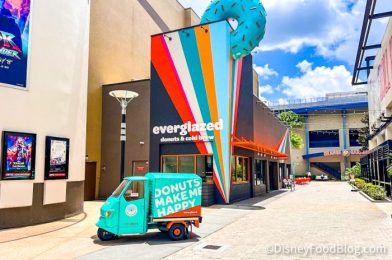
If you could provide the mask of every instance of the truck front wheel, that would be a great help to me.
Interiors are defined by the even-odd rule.
[[[168,234],[170,239],[174,241],[177,241],[183,239],[186,233],[185,230],[185,226],[182,224],[173,224],[169,230]]]
[[[102,241],[108,241],[113,240],[116,236],[116,235],[101,228],[99,228],[97,232],[97,234],[98,238]]]

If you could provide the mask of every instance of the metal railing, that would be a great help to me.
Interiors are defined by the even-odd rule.
[[[272,102],[267,105],[273,110],[286,110],[303,108],[307,108],[319,106],[328,106],[348,104],[364,102],[368,102],[368,96],[367,92],[357,92],[353,93],[336,93],[328,94],[324,97],[317,97],[313,98],[301,99],[288,100],[284,103],[280,102]]]

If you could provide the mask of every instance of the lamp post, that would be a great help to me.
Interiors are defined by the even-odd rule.
[[[109,95],[117,99],[117,100],[120,104],[122,110],[121,111],[122,116],[121,125],[120,139],[121,141],[121,152],[120,173],[120,183],[123,179],[125,174],[125,154],[126,132],[126,113],[127,105],[135,98],[139,96],[139,94],[135,92],[126,90],[116,90],[109,92]]]

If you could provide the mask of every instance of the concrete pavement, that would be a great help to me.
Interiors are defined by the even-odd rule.
[[[96,222],[102,202],[86,202],[85,207],[86,214],[67,219],[42,225],[0,231],[0,259],[158,259],[162,258],[175,259],[294,259],[304,258],[304,253],[298,249],[314,249],[336,245],[344,245],[364,249],[364,247],[379,247],[388,251],[370,255],[375,259],[391,259],[392,237],[391,203],[373,204],[359,194],[351,191],[351,187],[345,182],[314,182],[309,185],[300,187],[294,192],[275,192],[264,198],[255,198],[230,205],[217,205],[203,209],[204,220],[200,229],[194,229],[195,236],[190,240],[175,242],[170,241],[165,234],[154,231],[142,236],[131,236],[108,242],[100,242],[96,236]],[[311,259],[335,259],[358,258],[353,254],[321,254],[314,251],[305,255]],[[283,249],[289,249],[288,253],[282,253]],[[366,259],[370,256],[366,255],[361,258]]]
[[[193,239],[177,242],[169,240],[166,234],[160,232],[154,231],[149,232],[148,235],[123,237],[115,241],[111,242],[112,247],[105,248],[79,258],[85,260],[108,259],[160,259],[170,255],[182,249],[192,245],[213,233],[221,229],[253,211],[265,210],[259,206],[254,206],[255,201],[267,203],[273,201],[286,194],[285,190],[271,193],[266,196],[244,201],[231,205],[217,205],[207,208],[203,208],[203,222],[199,228],[193,228]]]
[[[364,259],[392,259],[392,235],[391,204],[373,204],[356,192],[351,192],[351,187],[345,182],[312,182],[311,184],[277,200],[267,205],[262,202],[255,205],[264,206],[266,210],[256,211],[248,214],[199,242],[166,258],[169,259],[297,259],[305,257],[312,259],[356,259],[360,256]],[[221,247],[216,250],[204,248],[209,246]]]
[[[221,206],[217,205],[203,209],[204,222],[202,224],[200,229],[194,229],[195,234],[192,240],[187,240],[179,242],[173,242],[168,239],[166,234],[156,231],[149,232],[147,235],[125,237],[109,242],[100,242],[96,235],[96,228],[95,223],[99,216],[99,208],[103,202],[101,201],[85,202],[84,208],[85,213],[74,217],[50,223],[39,225],[13,229],[0,230],[0,259],[75,259],[79,258],[86,259],[113,259],[134,257],[139,258],[159,259],[174,253],[179,250],[194,243],[229,224],[248,213],[258,208],[251,207],[252,201],[247,204],[244,201],[237,205]],[[259,199],[268,200],[273,200],[282,195],[278,192]]]

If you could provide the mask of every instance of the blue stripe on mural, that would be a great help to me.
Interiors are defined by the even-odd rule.
[[[231,152],[229,140],[223,140],[231,136],[230,128],[229,111],[229,92],[228,90],[230,81],[229,76],[230,52],[230,29],[228,23],[218,23],[210,25],[211,44],[213,59],[214,74],[216,90],[218,113],[219,117],[224,121],[224,128],[221,132],[221,148],[223,160],[224,174],[223,178],[225,179],[226,186],[225,188],[227,193],[230,189],[230,167],[229,156]],[[225,195],[229,198],[229,193]],[[213,145],[216,146],[216,141]]]
[[[212,121],[210,113],[204,80],[200,59],[198,51],[197,41],[195,32],[193,28],[191,29],[187,29],[179,32],[180,37],[182,46],[189,70],[202,115],[204,122],[210,122]],[[213,159],[217,161],[215,163],[217,166],[217,173],[223,186],[222,169],[220,169],[219,158],[217,151],[215,142],[211,142],[213,151]]]
[[[207,96],[204,83],[204,79],[198,51],[197,46],[196,37],[195,33],[193,29],[188,29],[183,31],[179,32],[180,37],[182,46],[191,77],[193,85],[200,108],[204,122],[211,122],[211,117],[209,111]]]

